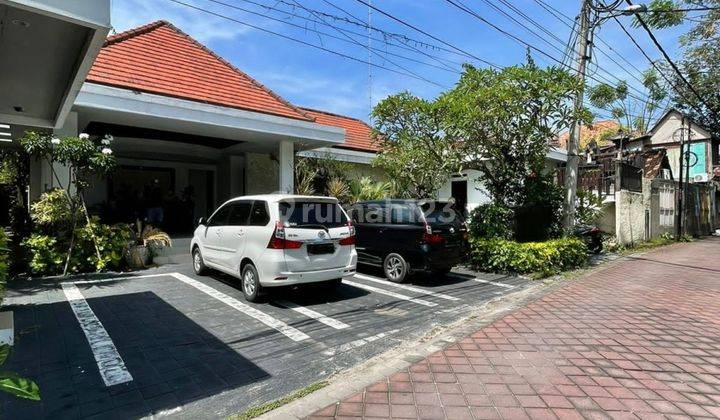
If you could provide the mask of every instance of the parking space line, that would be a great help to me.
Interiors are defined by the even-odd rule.
[[[509,289],[511,289],[515,288],[515,286],[499,282],[476,278],[472,279],[477,282],[494,285],[497,286]]]
[[[170,273],[169,275],[203,292],[235,309],[253,318],[278,331],[294,341],[299,342],[310,338],[309,336],[277,319],[248,305],[205,284],[180,273]]]
[[[349,325],[337,320],[327,316],[305,307],[301,306],[289,301],[282,300],[274,301],[281,306],[285,307],[308,317],[316,320],[326,325],[339,330],[349,328]]]
[[[436,303],[417,298],[415,298],[398,293],[378,288],[360,283],[354,282],[349,280],[343,279],[343,283],[351,286],[386,295],[399,299],[411,302],[430,307],[434,307],[438,305]]]
[[[404,284],[395,283],[382,279],[361,274],[356,273],[354,276],[357,278],[374,282],[398,288],[408,290],[414,292],[428,295],[452,301],[459,301],[459,298],[436,292]]]
[[[352,350],[373,342],[391,335],[401,330],[397,329],[363,338],[349,342],[327,350],[322,352],[325,356],[333,356],[339,353],[348,352],[346,351]]]
[[[106,386],[111,386],[131,381],[133,379],[112,340],[102,324],[93,311],[76,285],[65,282],[61,284],[64,293],[85,335],[97,364],[101,376]]]

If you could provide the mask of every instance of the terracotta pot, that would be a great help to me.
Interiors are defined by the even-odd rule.
[[[150,264],[151,260],[151,254],[150,250],[147,246],[139,245],[133,245],[128,248],[125,255],[125,260],[130,268],[145,268]]]

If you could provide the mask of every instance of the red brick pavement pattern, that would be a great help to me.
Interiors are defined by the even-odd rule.
[[[336,418],[513,419],[535,418],[596,419],[720,418],[720,240],[713,239],[665,248],[612,266],[579,280],[574,281],[396,374],[367,388],[363,392],[313,414],[312,419]]]

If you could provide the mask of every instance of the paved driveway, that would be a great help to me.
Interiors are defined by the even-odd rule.
[[[246,303],[235,279],[221,275],[198,277],[184,264],[126,277],[58,283],[31,282],[18,289],[10,290],[3,309],[15,311],[17,342],[5,368],[35,379],[42,390],[41,404],[2,396],[3,414],[9,418],[79,418],[140,417],[159,413],[184,418],[219,418],[276,398],[328,377],[332,373],[355,365],[404,341],[421,337],[435,327],[456,321],[493,298],[522,289],[529,283],[524,279],[459,272],[442,279],[417,279],[414,284],[394,285],[370,273],[344,279],[343,285],[332,291],[315,288],[278,291],[264,304]]]
[[[572,282],[534,302],[395,374],[367,387],[362,392],[316,412],[312,419],[344,418],[505,419],[657,419],[720,418],[720,237],[687,244],[679,244],[625,260]],[[293,412],[298,417],[310,414]]]

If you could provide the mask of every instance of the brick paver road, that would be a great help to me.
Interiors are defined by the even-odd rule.
[[[486,419],[495,418],[519,419],[526,418],[623,418],[632,419],[720,417],[720,239],[712,239],[668,247],[611,266],[561,288],[480,330],[455,344],[339,403],[320,410],[313,418],[342,417]]]

